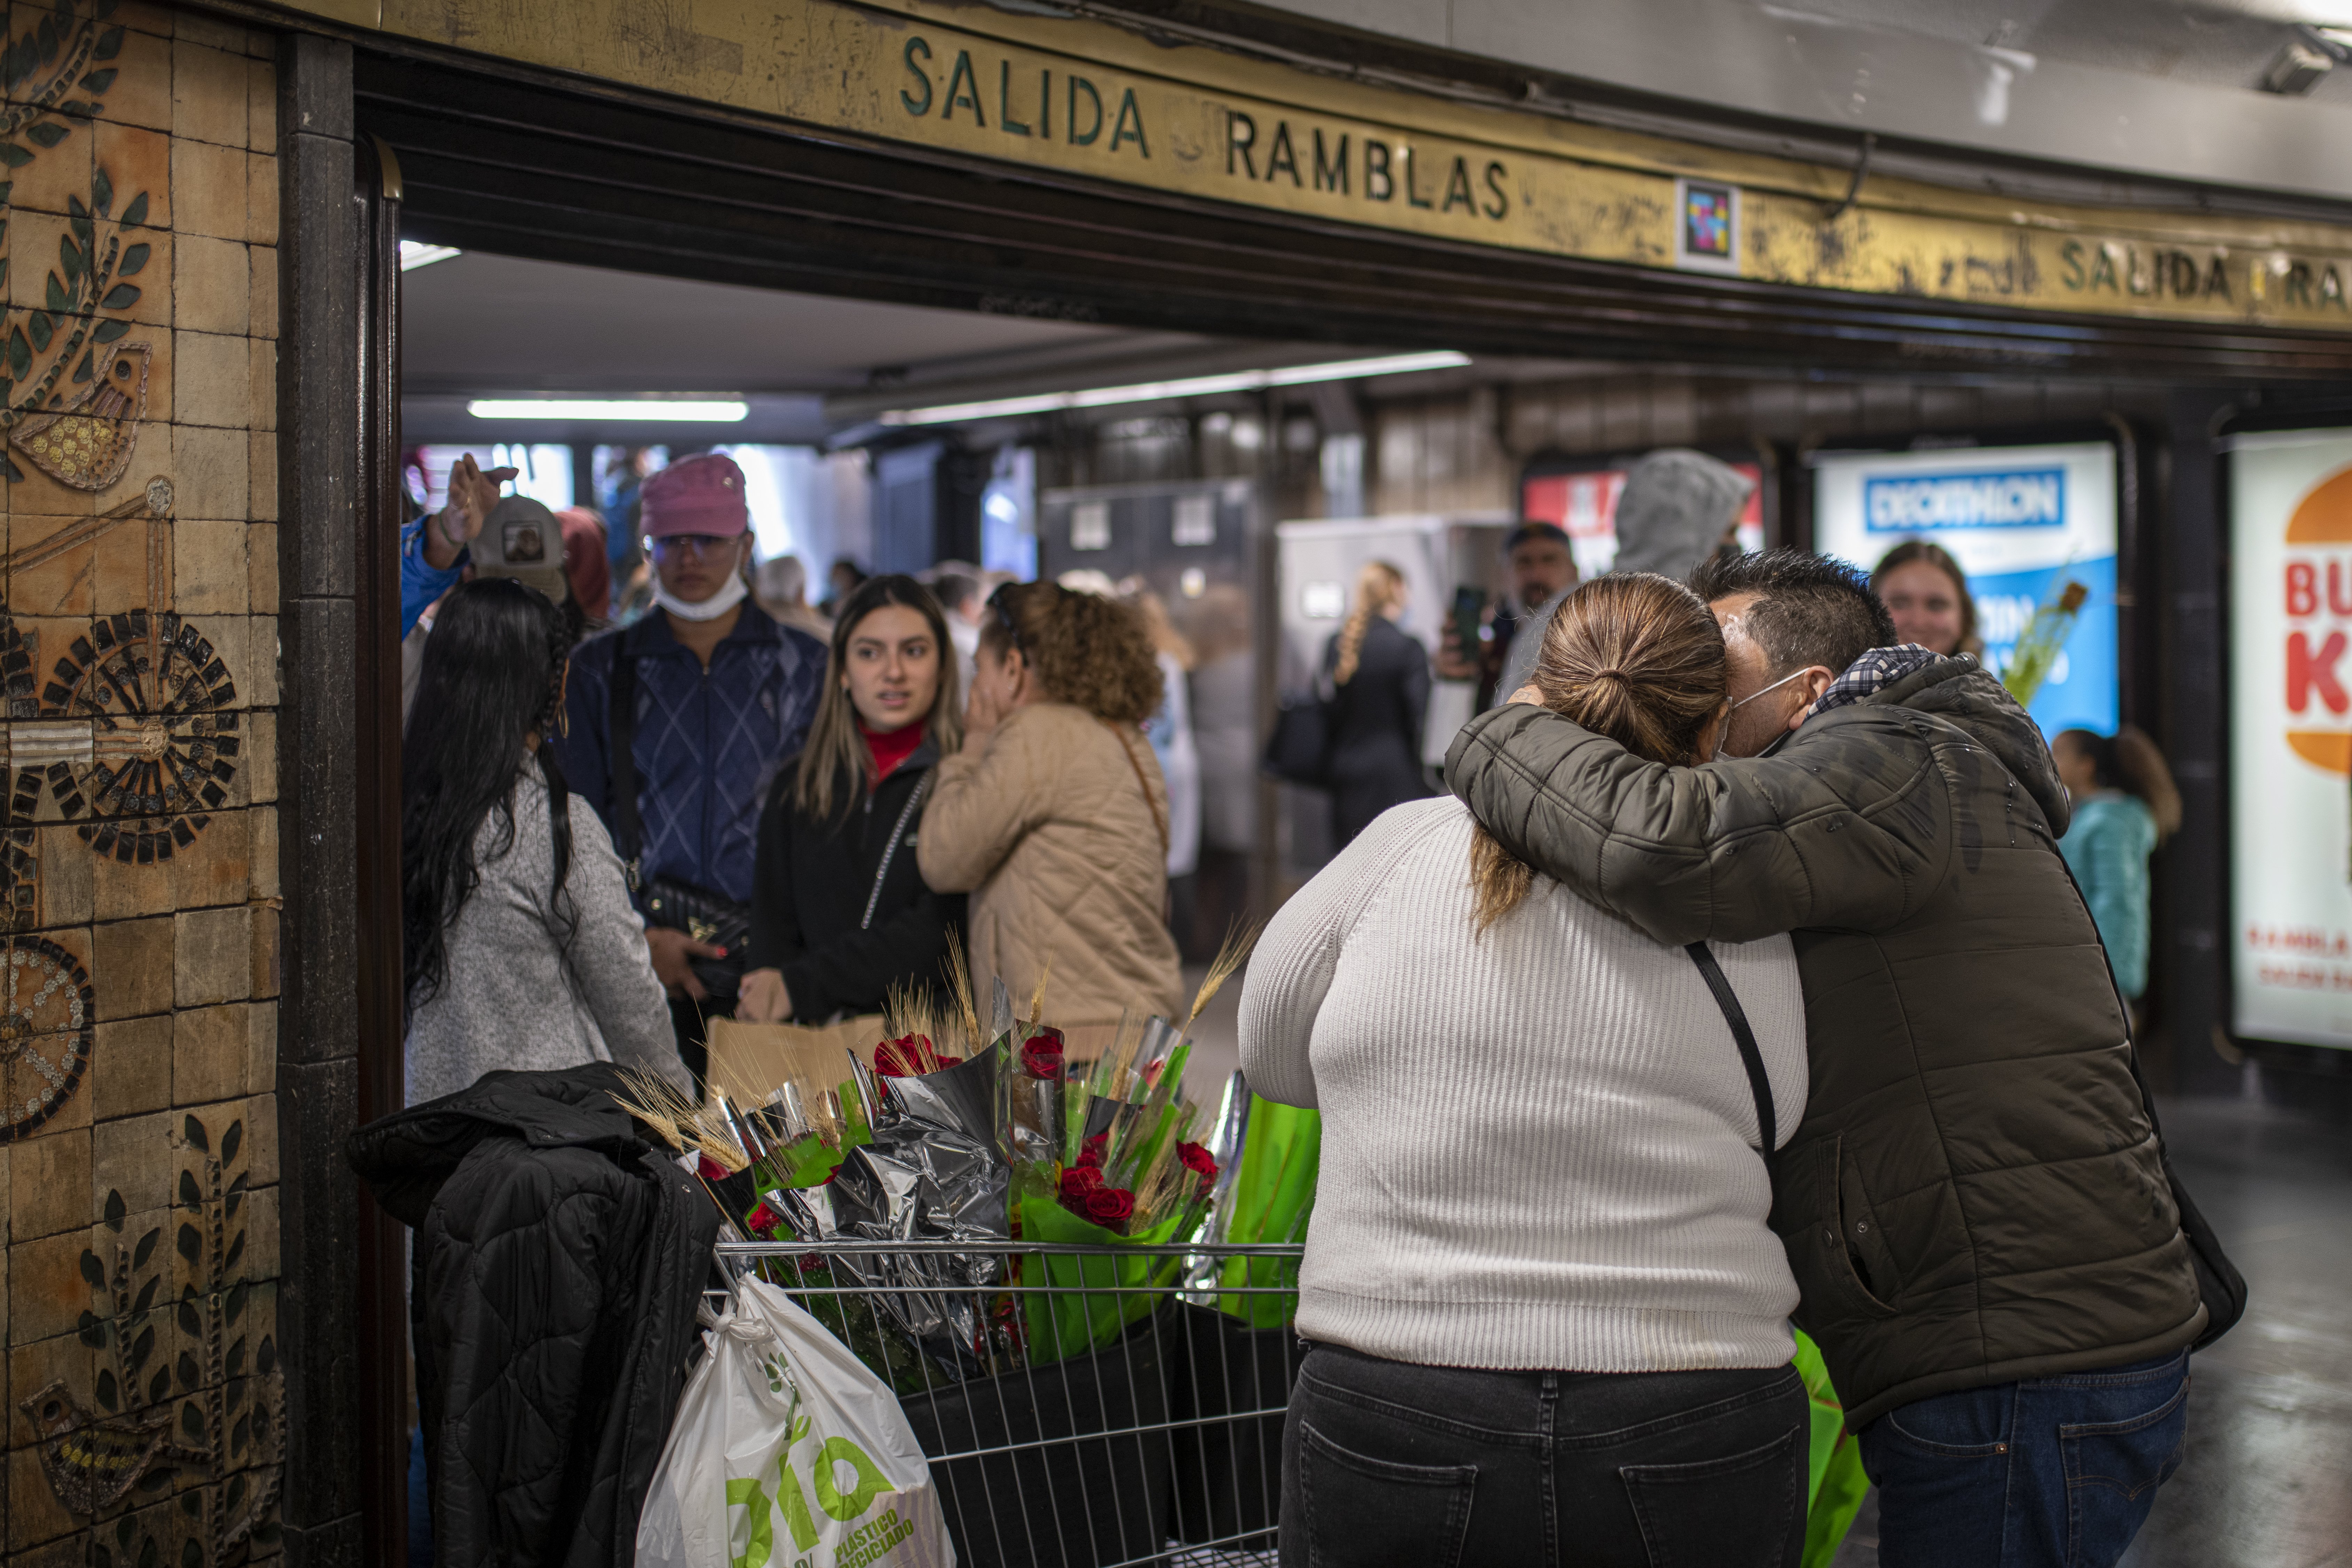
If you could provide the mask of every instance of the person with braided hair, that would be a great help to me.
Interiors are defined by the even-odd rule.
[[[554,748],[541,743],[559,728],[571,647],[565,621],[544,595],[510,577],[464,582],[449,594],[425,649],[416,703],[403,738],[402,872],[406,1102],[415,1105],[464,1090],[491,1069],[559,1069],[602,1059],[649,1068],[684,1088],[690,1082],[677,1051],[667,1003],[606,829],[569,791]]]
[[[1360,570],[1349,616],[1326,645],[1320,668],[1331,694],[1327,774],[1332,796],[1333,849],[1344,848],[1381,813],[1406,801],[1423,798],[1432,794],[1420,753],[1432,679],[1427,650],[1396,624],[1408,605],[1409,588],[1402,570],[1386,561],[1371,560]]]
[[[940,760],[917,850],[926,883],[938,894],[967,893],[971,973],[983,987],[995,976],[1024,999],[1046,977],[1048,1016],[1064,1028],[1073,1055],[1088,1058],[1108,1046],[1125,1010],[1174,1016],[1181,1003],[1180,956],[1164,920],[1171,827],[1166,784],[1143,727],[1164,701],[1163,679],[1141,614],[1119,601],[1049,584],[1005,584],[987,601],[960,751]]]

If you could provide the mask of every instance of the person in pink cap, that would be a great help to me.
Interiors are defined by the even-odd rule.
[[[682,1056],[699,1079],[704,1071],[703,1019],[731,1011],[741,975],[763,783],[803,747],[816,705],[828,650],[824,643],[772,619],[748,593],[752,544],[742,471],[723,454],[685,457],[647,479],[641,492],[640,523],[656,578],[654,614],[583,643],[573,656],[567,700],[568,733],[557,739],[565,775],[604,820],[632,878],[656,972],[671,996]]]

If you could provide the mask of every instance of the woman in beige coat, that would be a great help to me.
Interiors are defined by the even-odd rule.
[[[1181,1002],[1180,956],[1163,921],[1169,824],[1166,787],[1142,726],[1162,701],[1162,679],[1141,616],[1114,601],[1044,584],[1007,584],[992,597],[982,632],[961,752],[941,761],[916,847],[924,880],[938,893],[967,893],[971,971],[978,987],[999,976],[1023,1005],[1050,964],[1045,1016],[1067,1030],[1072,1054],[1089,1057],[1107,1046],[1124,1010],[1175,1016]]]

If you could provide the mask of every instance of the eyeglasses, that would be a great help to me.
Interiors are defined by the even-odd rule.
[[[649,542],[655,552],[661,554],[677,553],[708,556],[733,547],[741,536],[738,535],[671,534],[653,537]]]

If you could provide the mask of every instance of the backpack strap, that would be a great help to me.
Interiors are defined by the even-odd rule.
[[[1735,1038],[1751,1088],[1761,1140],[1761,1152],[1768,1161],[1778,1143],[1776,1120],[1771,1088],[1757,1041],[1733,988],[1705,941],[1690,943],[1685,948],[1713,994]]]
[[[631,893],[641,890],[642,829],[638,802],[640,780],[634,754],[637,681],[637,667],[625,632],[615,640],[615,655],[610,681],[607,746],[610,800],[608,825],[615,853],[621,860]]]

